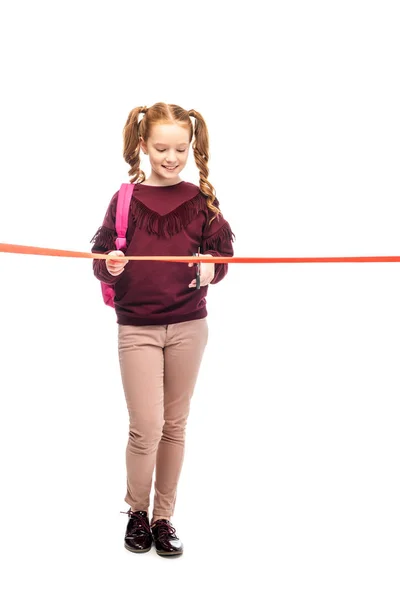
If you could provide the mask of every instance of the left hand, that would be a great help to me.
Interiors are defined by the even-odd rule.
[[[209,284],[213,280],[215,273],[215,263],[207,262],[200,264],[200,286],[205,286]],[[209,254],[199,254],[194,257],[196,263],[193,262],[188,264],[189,267],[193,267],[197,262],[200,262],[201,257],[206,256],[214,256]],[[188,287],[196,287],[196,279],[193,279]]]

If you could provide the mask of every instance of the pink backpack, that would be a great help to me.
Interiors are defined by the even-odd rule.
[[[134,186],[134,184],[129,184],[123,183],[120,188],[118,195],[116,213],[115,228],[117,233],[116,246],[117,251],[126,249],[126,233],[128,225],[128,219],[130,203]],[[114,299],[115,293],[114,286],[100,282],[104,303],[114,309]]]

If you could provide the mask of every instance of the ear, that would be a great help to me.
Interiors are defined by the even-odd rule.
[[[146,153],[147,155],[147,145],[144,141],[142,137],[140,137],[139,140],[140,146],[145,155]]]

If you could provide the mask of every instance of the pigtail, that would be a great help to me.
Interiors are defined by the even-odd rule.
[[[200,173],[200,181],[199,186],[201,191],[207,198],[207,206],[216,215],[210,220],[210,224],[221,212],[217,205],[215,190],[207,178],[209,173],[208,163],[209,157],[209,139],[207,127],[202,115],[193,109],[188,111],[189,116],[195,118],[194,139],[192,146],[194,154],[195,161]]]
[[[131,167],[128,173],[131,178],[129,183],[142,183],[146,178],[145,173],[140,168],[140,145],[139,141],[141,133],[143,117],[140,123],[138,120],[139,114],[147,112],[147,107],[138,107],[131,110],[129,114],[123,130],[123,156],[125,160]]]

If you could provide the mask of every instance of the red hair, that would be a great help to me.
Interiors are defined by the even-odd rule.
[[[193,109],[187,111],[175,104],[157,103],[149,107],[137,107],[130,111],[123,132],[123,156],[125,160],[131,167],[129,171],[130,183],[142,183],[146,178],[145,174],[140,168],[140,138],[147,142],[152,126],[156,124],[176,124],[185,128],[189,131],[189,144],[194,136],[193,149],[195,162],[199,170],[200,177],[199,184],[200,190],[206,198],[208,208],[216,214],[211,221],[221,212],[217,205],[215,190],[208,180],[209,140],[207,127],[202,115]],[[193,125],[190,117],[195,118],[195,126],[193,131]],[[143,117],[139,122],[139,116],[143,112]]]

